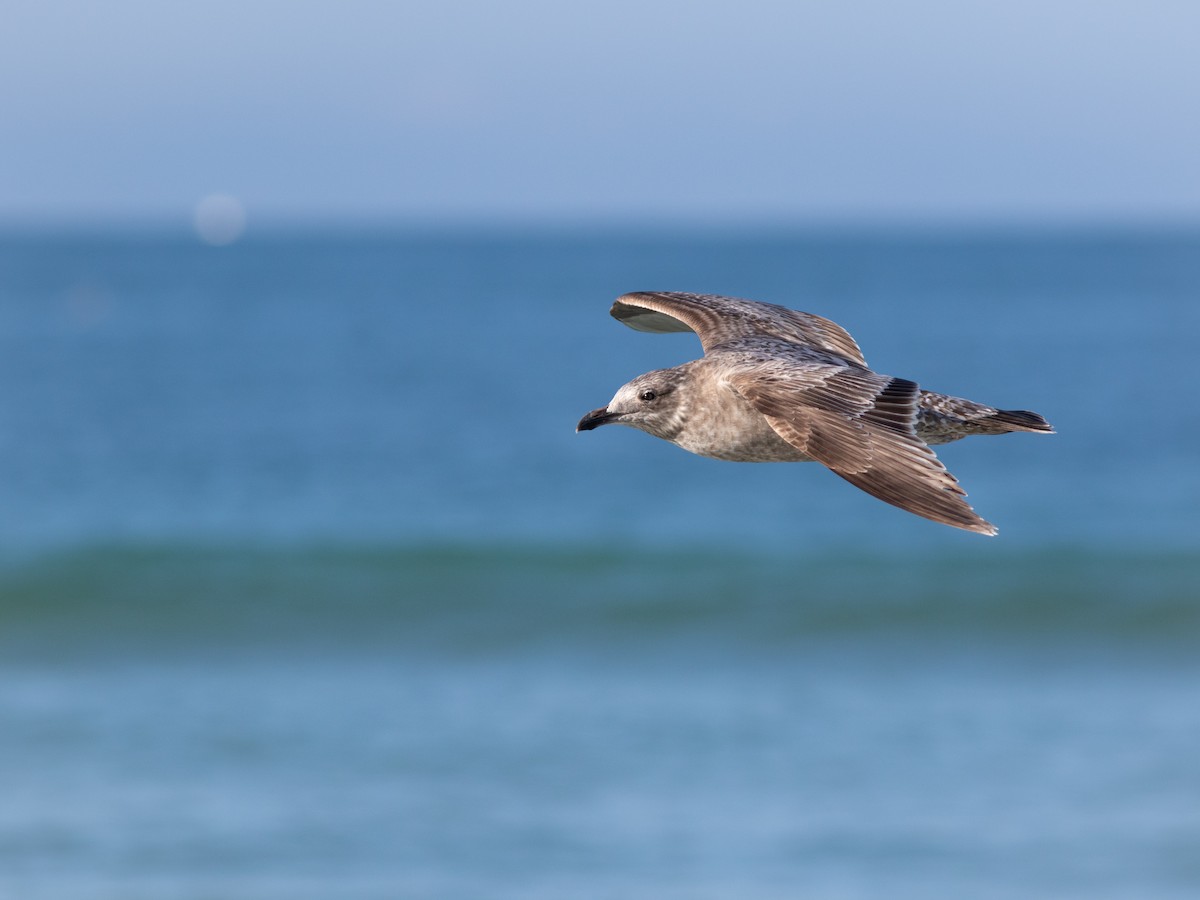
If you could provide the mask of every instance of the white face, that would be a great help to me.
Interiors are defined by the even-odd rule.
[[[635,413],[641,410],[645,404],[640,398],[640,394],[644,393],[646,389],[639,386],[639,378],[624,385],[618,390],[608,405],[609,412],[626,414]]]
[[[677,390],[680,385],[679,373],[671,370],[660,370],[642,375],[621,387],[614,396],[607,409],[618,417],[613,419],[613,424],[622,424],[637,428],[663,438],[672,428],[677,416],[680,395]]]
[[[681,430],[687,405],[690,371],[685,365],[671,369],[658,370],[641,375],[620,388],[606,407],[590,411],[578,422],[577,431],[586,431],[608,424],[624,424],[647,432],[657,437],[673,441]]]

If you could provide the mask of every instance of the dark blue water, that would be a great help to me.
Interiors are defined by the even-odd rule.
[[[346,232],[265,236],[216,250],[182,238],[130,235],[6,235],[0,242],[0,798],[0,894],[27,897],[1186,897],[1200,891],[1200,482],[1193,356],[1200,325],[1200,234],[699,234]],[[1060,434],[964,440],[939,452],[1001,535],[993,540],[935,525],[875,501],[815,465],[736,465],[703,460],[624,428],[574,435],[573,424],[634,374],[698,356],[694,337],[635,334],[606,316],[617,293],[648,288],[713,291],[779,302],[834,318],[854,334],[873,367],[937,390],[1046,414]]]

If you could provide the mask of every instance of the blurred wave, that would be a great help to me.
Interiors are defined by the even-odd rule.
[[[428,546],[332,543],[299,547],[161,543],[94,545],[47,555],[0,571],[0,645],[14,651],[51,647],[118,647],[123,652],[154,654],[164,648],[250,645],[259,650],[296,645],[506,651],[543,643],[580,647],[676,637],[769,648],[826,636],[880,633],[988,641],[1043,636],[1065,641],[1100,638],[1118,642],[1180,643],[1200,640],[1200,558],[1182,553],[1101,553],[1069,549],[913,556],[844,552],[793,557],[634,549],[488,545]]]

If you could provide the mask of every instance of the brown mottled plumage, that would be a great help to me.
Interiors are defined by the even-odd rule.
[[[703,358],[677,367],[646,373],[623,386],[608,405],[584,415],[576,429],[583,431],[609,423],[633,426],[700,455],[731,461],[817,461],[871,495],[933,521],[989,535],[997,532],[964,501],[965,493],[929,447],[974,434],[999,434],[1014,431],[1053,433],[1051,426],[1036,412],[1004,410],[920,389],[915,382],[871,372],[855,340],[840,326],[824,318],[770,304],[713,295],[667,292],[639,292],[623,295],[612,305],[612,316],[632,328],[647,332],[696,332],[706,353]]]

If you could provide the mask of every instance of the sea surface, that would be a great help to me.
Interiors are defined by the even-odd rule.
[[[472,898],[1190,898],[1200,896],[1200,408],[1200,231],[674,230],[381,228],[260,232],[220,249],[173,231],[0,232],[0,899]],[[740,465],[704,460],[626,428],[574,434],[574,423],[634,375],[699,356],[695,336],[636,334],[607,316],[614,296],[643,288],[718,292],[782,303],[833,318],[855,335],[872,367],[939,391],[1045,414],[1059,434],[969,439],[938,449],[998,538],[941,527],[878,502],[815,465]]]

